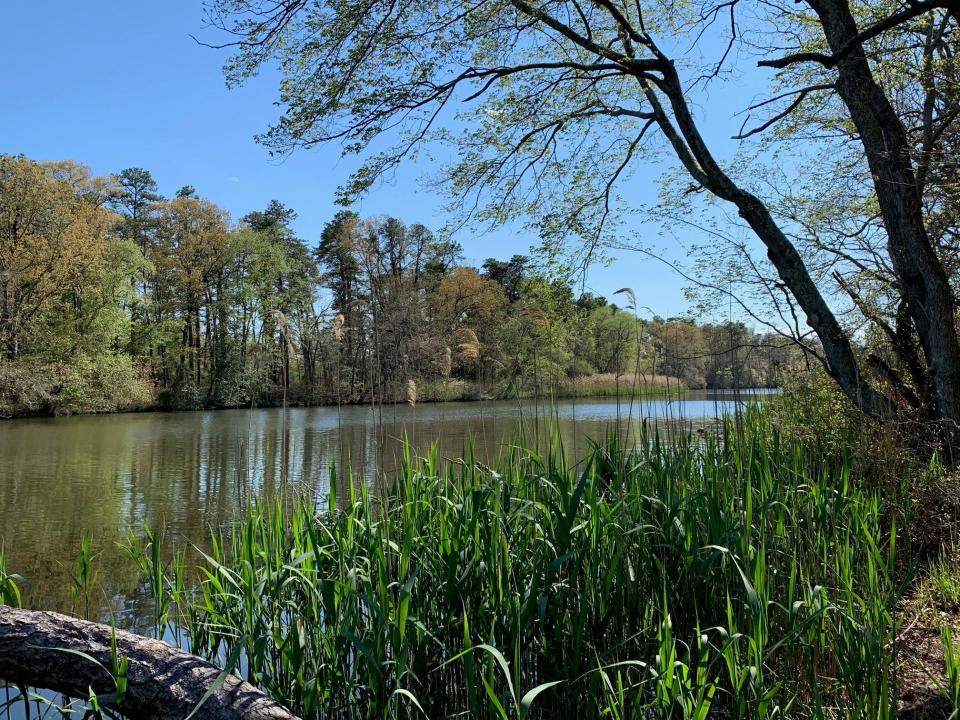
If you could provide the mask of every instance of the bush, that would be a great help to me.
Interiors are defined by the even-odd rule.
[[[173,385],[161,391],[159,398],[161,407],[170,410],[197,410],[206,407],[206,394],[200,387],[192,375],[188,374],[177,379]]]
[[[781,393],[770,398],[769,405],[775,423],[784,434],[792,438],[816,443],[821,452],[836,456],[851,452],[864,477],[872,478],[878,484],[890,487],[898,485],[905,476],[907,467],[916,470],[915,458],[908,450],[906,441],[891,423],[880,423],[859,412],[822,369],[807,371],[787,377]]]
[[[0,362],[0,416],[7,417],[40,414],[47,408],[52,399],[52,388],[49,375],[38,368],[24,363],[12,362]]]
[[[71,365],[63,365],[63,380],[56,398],[54,414],[58,415],[139,410],[150,406],[153,401],[153,392],[149,384],[142,379],[128,356],[106,355],[95,358],[84,358]]]
[[[139,410],[151,406],[154,401],[153,388],[127,356],[109,354],[95,358],[81,357],[70,363],[37,363],[26,361],[0,363],[0,414],[11,416],[40,415],[62,415]]]

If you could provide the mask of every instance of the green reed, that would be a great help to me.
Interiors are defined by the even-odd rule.
[[[83,608],[82,617],[90,620],[90,594],[97,585],[98,575],[94,567],[93,541],[89,535],[84,535],[81,540],[80,548],[74,573],[71,579],[71,611],[75,614],[80,613],[81,603]]]
[[[944,657],[945,681],[942,685],[941,689],[948,702],[950,710],[949,720],[953,720],[960,716],[960,654],[954,640],[952,631],[949,625],[944,624],[941,629],[941,639]]]
[[[557,717],[574,708],[580,718],[660,718],[892,717],[894,713],[896,605],[904,587],[897,559],[899,507],[862,488],[851,457],[832,457],[813,445],[781,438],[761,414],[752,412],[714,437],[682,434],[667,441],[646,427],[632,450],[611,437],[571,466],[558,443],[544,456],[518,445],[506,452],[495,471],[475,462],[468,448],[461,463],[440,463],[436,447],[424,458],[406,457],[402,474],[388,496],[372,495],[364,485],[351,483],[348,497],[331,496],[325,509],[304,501],[285,513],[282,503],[255,506],[228,531],[215,533],[196,586],[158,575],[158,560],[146,562],[156,538],[136,558],[157,599],[158,621],[181,628],[192,651],[225,664],[230,658],[242,675],[306,718],[447,717],[460,713],[491,718]]]
[[[254,505],[229,529],[215,532],[192,581],[181,552],[165,564],[161,538],[153,533],[127,549],[154,601],[155,632],[232,669],[305,718],[484,717],[505,720],[543,717],[624,718],[890,718],[896,709],[896,607],[906,583],[901,521],[908,508],[870,491],[850,455],[838,457],[810,442],[782,438],[762,412],[750,412],[711,435],[674,433],[668,438],[645,426],[628,449],[613,435],[571,464],[557,440],[545,455],[515,443],[492,469],[475,461],[469,447],[460,462],[440,462],[436,446],[422,459],[407,452],[400,477],[387,495],[371,493],[363,483],[349,483],[346,496],[331,495],[322,509],[306,499],[290,508],[278,501]],[[0,557],[0,600],[19,602],[18,578],[5,575]]]
[[[24,579],[19,575],[7,572],[6,567],[6,561],[3,547],[0,543],[0,604],[6,605],[17,608],[21,606],[22,602],[22,593],[21,588],[25,583]]]

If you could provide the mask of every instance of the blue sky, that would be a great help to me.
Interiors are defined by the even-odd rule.
[[[73,159],[88,165],[97,174],[109,174],[134,165],[150,170],[167,196],[188,183],[237,218],[275,198],[298,211],[297,232],[312,245],[316,243],[322,228],[338,209],[333,203],[335,188],[345,180],[354,163],[341,160],[337,146],[301,151],[282,161],[273,160],[252,138],[277,118],[276,98],[277,76],[267,72],[238,90],[226,90],[221,70],[225,53],[198,45],[189,35],[203,34],[202,0],[167,0],[161,3],[95,0],[80,3],[63,0],[10,0],[3,14],[10,30],[0,48],[0,95],[5,109],[0,113],[0,152],[21,153],[38,160]],[[685,282],[659,262],[632,252],[618,257],[613,266],[593,269],[587,280],[588,289],[608,295],[622,286],[634,287],[639,303],[664,316],[682,313],[687,306],[682,293]],[[363,215],[390,214],[437,229],[444,223],[440,197],[424,191],[416,179],[427,169],[414,165],[403,168],[392,184],[377,189],[354,208]],[[470,262],[527,252],[535,236],[504,230],[477,236],[464,231],[458,237]],[[661,167],[637,172],[631,194],[642,200],[654,201]],[[716,132],[718,140],[738,125],[729,95],[710,103],[710,111],[725,122]],[[668,259],[684,261],[684,248],[655,238],[656,228],[637,226],[635,232],[664,247]]]

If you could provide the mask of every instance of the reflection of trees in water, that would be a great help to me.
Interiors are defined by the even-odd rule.
[[[339,498],[348,496],[350,475],[382,492],[394,480],[402,465],[405,439],[411,443],[413,456],[425,457],[436,440],[441,458],[458,458],[470,443],[477,460],[494,467],[514,441],[520,442],[520,412],[515,404],[477,403],[468,405],[345,408],[340,416],[333,408],[239,411],[120,416],[6,423],[0,433],[0,536],[10,568],[31,580],[37,606],[70,610],[69,582],[83,533],[92,534],[97,554],[95,563],[108,598],[102,604],[118,607],[136,585],[133,566],[116,547],[116,542],[146,524],[180,547],[208,548],[211,528],[225,528],[249,501],[284,499],[306,498],[325,508],[332,465],[336,466]],[[600,439],[615,416],[584,413],[590,402],[570,404],[559,419],[541,403],[537,416],[529,404],[522,412],[523,444],[545,450],[551,426],[557,431],[570,462],[582,455],[589,435]]]

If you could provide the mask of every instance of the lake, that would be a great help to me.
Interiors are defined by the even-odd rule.
[[[105,594],[96,599],[100,610],[132,611],[136,585],[133,567],[115,545],[146,524],[181,545],[207,546],[210,527],[226,526],[250,498],[307,497],[323,502],[329,491],[330,466],[337,465],[339,492],[346,490],[346,468],[369,484],[382,487],[398,469],[406,437],[417,454],[425,454],[433,441],[438,439],[441,457],[456,458],[470,441],[477,459],[490,464],[517,436],[521,426],[529,444],[542,446],[553,427],[562,439],[570,459],[582,453],[588,438],[600,438],[619,422],[622,434],[643,418],[656,423],[696,422],[733,412],[738,399],[729,393],[692,391],[669,400],[628,401],[577,399],[550,403],[494,401],[385,406],[357,406],[126,414],[0,421],[0,539],[10,571],[22,574],[30,581],[30,604],[47,609],[70,610],[70,582],[82,537],[91,536],[98,553],[95,562]]]

